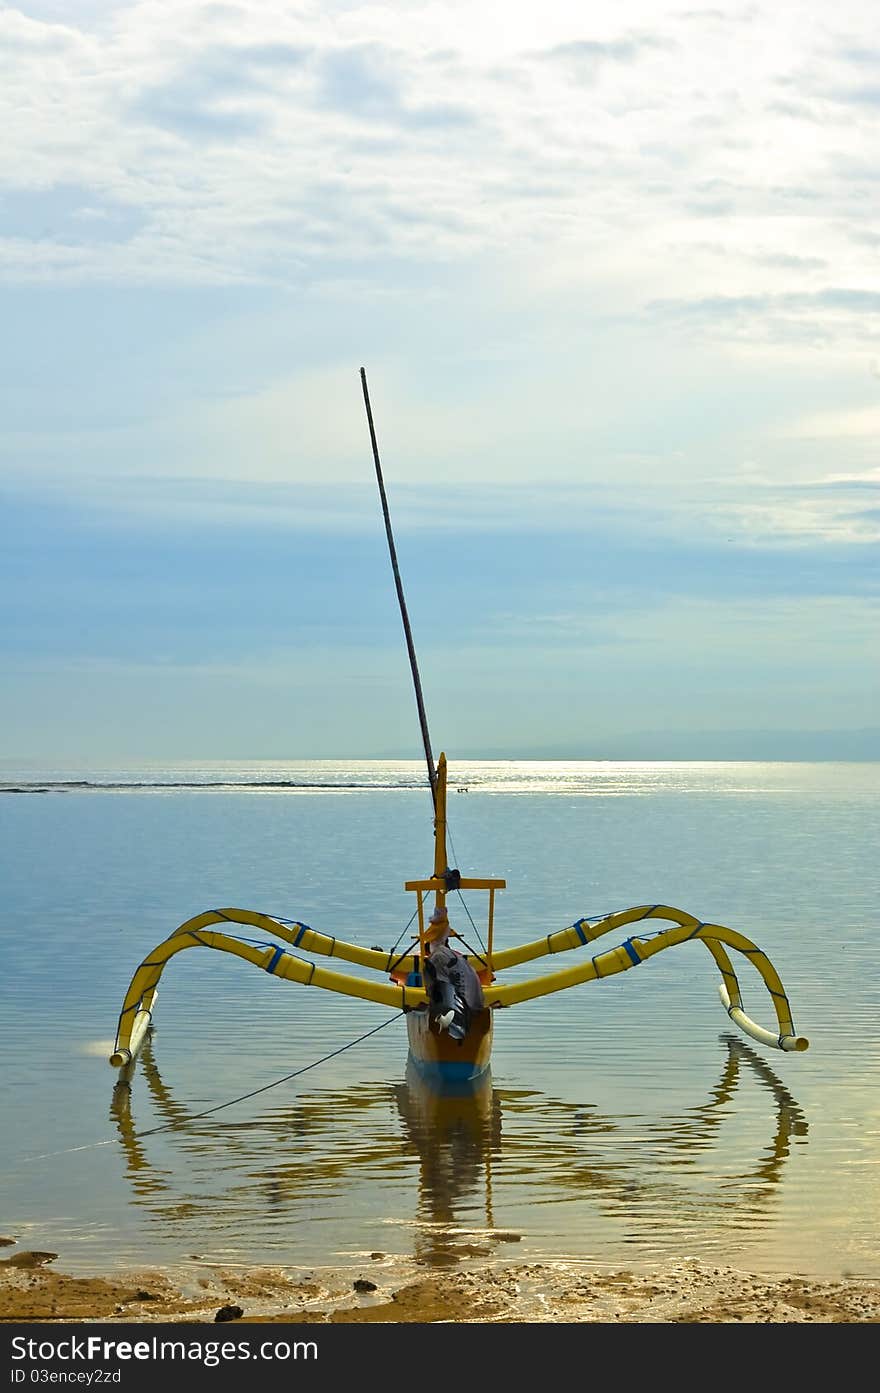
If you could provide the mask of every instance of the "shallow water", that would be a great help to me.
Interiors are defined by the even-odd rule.
[[[413,903],[402,883],[431,871],[431,804],[419,764],[336,763],[1,770],[0,813],[5,912],[0,947],[0,1231],[27,1247],[54,1251],[68,1271],[188,1260],[318,1265],[382,1250],[446,1266],[483,1251],[531,1260],[562,1255],[622,1264],[692,1255],[768,1272],[880,1276],[880,1142],[876,837],[880,766],[864,764],[463,764],[450,767],[452,860],[464,874],[507,877],[495,920],[499,946],[531,940],[581,918],[644,903],[667,903],[745,933],[771,956],[811,1049],[803,1055],[766,1050],[735,1031],[717,999],[718,970],[700,943],[682,945],[627,973],[498,1012],[490,1085],[474,1100],[436,1100],[407,1077],[404,1020],[383,1007],[278,981],[220,953],[186,952],[173,959],[160,985],[155,1034],[126,1099],[106,1061],[124,991],[138,962],[181,921],[206,908],[237,905],[295,919],[366,946],[408,943]],[[760,978],[746,965],[740,973],[747,1013],[769,1028],[776,1020]],[[196,1115],[302,1069],[296,1078],[199,1119]],[[478,934],[453,896],[451,918],[473,948]],[[559,958],[512,969],[506,980],[558,969]],[[468,891],[467,907],[485,937],[485,897]]]

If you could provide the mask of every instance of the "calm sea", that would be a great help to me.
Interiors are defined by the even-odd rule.
[[[468,763],[450,765],[451,860],[465,874],[507,878],[495,912],[499,946],[531,940],[588,916],[659,901],[740,931],[764,949],[780,973],[809,1052],[790,1055],[753,1044],[730,1024],[717,995],[718,970],[700,943],[682,945],[627,973],[497,1012],[491,1085],[475,1099],[438,1101],[407,1078],[405,1022],[388,1008],[279,981],[223,954],[194,950],[172,960],[160,986],[155,1032],[124,1107],[107,1060],[123,995],[137,963],[182,921],[208,907],[245,907],[288,918],[369,947],[409,943],[414,902],[402,883],[431,873],[432,806],[419,763],[319,763],[81,769],[0,767],[3,920],[0,938],[0,1232],[28,1248],[53,1251],[66,1271],[204,1260],[305,1266],[356,1262],[374,1250],[443,1265],[480,1253],[533,1261],[560,1256],[629,1265],[695,1256],[757,1271],[880,1277],[880,941],[878,937],[880,764]],[[451,919],[474,948],[485,933],[485,897],[450,900]],[[745,1010],[763,1026],[776,1027],[770,1000],[756,972],[741,966]],[[576,961],[573,953],[513,970],[523,978]],[[197,1113],[254,1094],[203,1118]]]

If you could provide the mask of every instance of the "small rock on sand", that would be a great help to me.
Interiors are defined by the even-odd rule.
[[[214,1322],[222,1322],[236,1320],[242,1317],[244,1313],[243,1308],[237,1305],[227,1305],[218,1309],[214,1318]]]

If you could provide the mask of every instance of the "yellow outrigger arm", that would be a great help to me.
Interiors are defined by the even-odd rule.
[[[649,919],[671,920],[677,927],[644,937],[631,937],[622,946],[592,958],[591,962],[488,994],[490,1003],[506,1005],[618,973],[640,964],[665,949],[692,940],[702,941],[711,953],[723,977],[718,992],[730,1018],[745,1033],[762,1044],[788,1051],[805,1051],[809,1046],[808,1038],[795,1033],[790,1006],[779,975],[767,955],[745,936],[721,925],[702,922],[690,914],[668,905],[639,906],[594,920],[580,919],[572,926],[538,940],[493,954],[492,968],[500,969],[582,946],[620,927]],[[772,999],[779,1029],[775,1034],[760,1027],[743,1012],[740,986],[731,962],[722,943],[744,954],[758,971]]]
[[[571,926],[524,945],[470,960],[490,976],[491,985],[483,988],[487,1006],[504,1007],[628,970],[666,949],[695,939],[704,943],[722,974],[719,994],[731,1020],[758,1043],[788,1051],[806,1051],[809,1041],[795,1032],[789,1003],[780,979],[768,957],[749,938],[721,925],[704,923],[678,909],[662,905],[640,906],[595,920],[581,919]],[[342,959],[388,974],[411,954],[395,955],[345,942],[296,922],[283,922],[263,913],[232,908],[208,911],[187,921],[156,947],[135,972],[123,1004],[110,1063],[128,1077],[151,1022],[159,979],[169,959],[186,948],[205,947],[228,952],[278,977],[409,1011],[428,1003],[423,988],[389,981],[379,982],[326,969],[292,954],[275,944],[256,946],[207,927],[219,923],[251,925],[313,953]],[[675,926],[649,935],[630,937],[621,945],[570,968],[512,985],[494,985],[495,970],[584,946],[617,928],[650,919],[669,920]],[[760,973],[774,1005],[779,1030],[774,1033],[759,1026],[743,1012],[740,986],[725,946],[743,953]]]
[[[383,982],[377,982],[332,971],[295,956],[272,944],[263,947],[243,942],[226,934],[209,930],[203,925],[219,922],[239,922],[265,928],[291,942],[295,937],[289,928],[268,916],[249,911],[226,910],[207,912],[184,924],[163,942],[143,961],[134,974],[121,1010],[114,1049],[109,1061],[113,1067],[125,1067],[132,1063],[145,1032],[145,1026],[135,1042],[135,1024],[142,1018],[151,1014],[159,980],[167,962],[180,951],[194,947],[207,947],[231,953],[278,977],[403,1009],[414,1009],[428,1000],[424,990]],[[361,961],[353,955],[370,952],[345,943],[346,954],[350,961]],[[385,962],[387,954],[374,954]],[[321,935],[314,935],[328,943],[332,941]]]
[[[769,958],[748,938],[724,926],[706,923],[670,906],[640,906],[592,923],[583,920],[553,936],[498,954],[494,966],[508,966],[546,954],[582,945],[624,924],[655,918],[674,920],[676,926],[647,936],[633,936],[616,948],[595,956],[587,963],[486,993],[488,1005],[508,1005],[593,980],[598,980],[635,967],[665,949],[696,939],[706,944],[724,979],[718,990],[731,1020],[758,1042],[787,1051],[805,1051],[810,1044],[807,1038],[795,1033],[790,1006],[781,981]],[[744,1013],[739,983],[724,945],[744,954],[760,974],[772,999],[779,1027],[776,1033],[761,1028]]]

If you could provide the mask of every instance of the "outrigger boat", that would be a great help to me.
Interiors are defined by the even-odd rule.
[[[396,557],[364,370],[360,370],[388,541],[412,669],[434,810],[434,855],[431,875],[405,882],[405,889],[416,894],[417,940],[402,954],[367,948],[318,931],[299,921],[236,908],[211,909],[185,922],[155,948],[136,969],[123,1002],[110,1064],[119,1070],[119,1082],[128,1083],[152,1023],[159,982],[167,963],[182,950],[198,947],[229,953],[279,979],[370,1001],[405,1013],[410,1064],[427,1084],[441,1091],[466,1091],[482,1086],[490,1069],[495,1011],[626,971],[669,949],[697,939],[706,947],[720,973],[719,996],[732,1023],[762,1046],[795,1052],[808,1049],[808,1039],[796,1032],[789,1002],[778,973],[765,953],[746,936],[721,924],[704,922],[680,909],[662,904],[642,905],[600,917],[588,916],[522,945],[495,949],[495,894],[507,886],[504,879],[465,877],[449,866],[446,835],[447,761],[444,753],[434,765],[412,639]],[[463,890],[488,891],[486,951],[460,954],[450,948],[449,939],[459,937],[448,922],[447,896]],[[744,1012],[742,994],[729,950],[742,954],[757,971],[769,993],[776,1018],[776,1030],[761,1027]],[[581,959],[575,965],[523,981],[505,984],[501,977],[505,969],[572,950]],[[670,927],[632,933],[620,945],[588,956],[581,951],[612,932],[659,920]],[[299,956],[291,949],[355,964],[378,977],[341,973]],[[273,941],[260,945],[233,935],[233,924],[261,930]],[[437,969],[439,943],[446,970]]]

